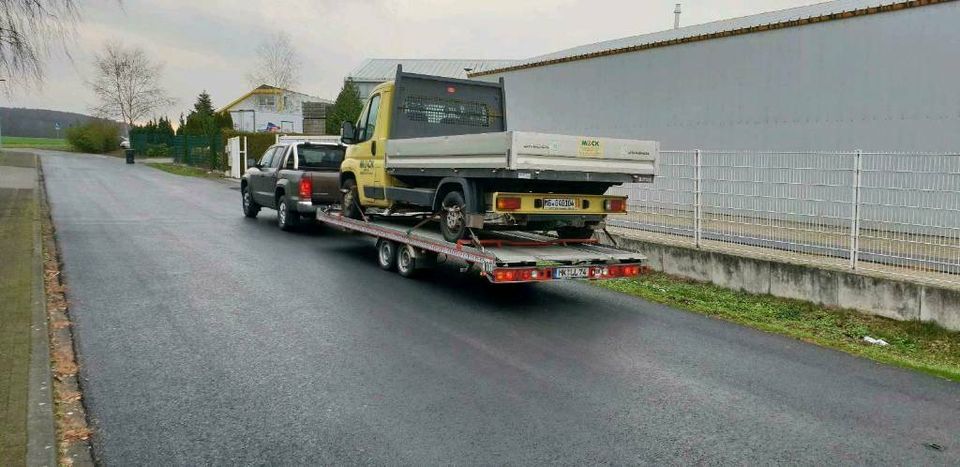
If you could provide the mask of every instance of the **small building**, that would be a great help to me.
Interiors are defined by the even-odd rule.
[[[223,107],[218,111],[229,111],[233,120],[234,129],[239,131],[262,132],[305,133],[304,119],[304,109],[305,105],[309,108],[314,103],[330,105],[330,100],[264,84],[259,86]],[[316,122],[308,122],[307,127],[316,128]]]
[[[389,59],[377,58],[375,59],[368,59],[348,74],[344,79],[353,81],[357,86],[362,100],[366,100],[374,88],[381,83],[394,79],[397,65],[402,65],[404,72],[423,74],[454,78],[467,79],[467,73],[482,72],[487,70],[508,67],[519,63],[514,60],[453,59]]]

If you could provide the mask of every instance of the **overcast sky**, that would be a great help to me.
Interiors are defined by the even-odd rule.
[[[260,40],[274,31],[287,31],[296,43],[304,64],[297,91],[333,99],[347,73],[367,58],[460,58],[521,59],[579,45],[672,28],[675,0],[314,0],[232,1],[218,0],[82,0],[82,19],[69,46],[70,58],[58,53],[48,59],[44,86],[38,90],[11,89],[7,96],[0,95],[0,106],[35,107],[86,113],[95,101],[83,81],[89,76],[91,57],[104,42],[110,40],[141,48],[165,65],[161,83],[179,102],[164,112],[174,118],[193,104],[197,93],[206,88],[218,108],[251,89],[244,77]],[[683,0],[682,26],[816,3],[815,0]]]

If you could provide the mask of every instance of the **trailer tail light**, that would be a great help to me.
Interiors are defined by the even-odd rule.
[[[604,210],[607,212],[626,212],[626,199],[608,199],[604,201]]]
[[[301,201],[310,201],[312,198],[313,187],[312,186],[312,180],[309,176],[305,174],[303,179],[302,177],[299,184],[299,197]]]
[[[497,210],[500,211],[517,210],[521,208],[521,199],[517,197],[498,197],[496,204]]]
[[[494,282],[500,283],[513,282],[528,282],[549,280],[552,279],[552,269],[530,268],[511,268],[509,269],[495,269],[493,276]]]

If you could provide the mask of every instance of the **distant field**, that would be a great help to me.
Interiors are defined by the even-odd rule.
[[[31,148],[44,149],[67,150],[72,150],[66,139],[46,138],[24,137],[18,137],[2,136],[2,148]]]

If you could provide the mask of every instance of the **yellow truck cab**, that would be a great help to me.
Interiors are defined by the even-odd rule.
[[[358,218],[369,209],[378,209],[381,213],[422,212],[437,213],[444,239],[454,242],[469,235],[469,229],[555,231],[560,238],[590,238],[593,229],[608,214],[626,212],[626,197],[603,195],[610,187],[629,182],[653,182],[659,146],[656,142],[507,131],[503,82],[492,83],[406,73],[398,66],[395,80],[374,88],[356,124],[344,121],[341,133],[342,141],[348,145],[341,168],[342,206],[346,216]]]

